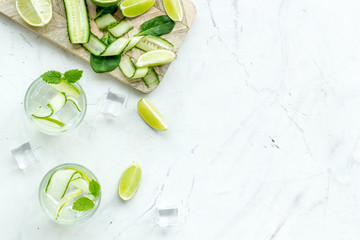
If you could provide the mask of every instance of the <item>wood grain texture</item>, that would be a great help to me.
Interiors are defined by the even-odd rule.
[[[58,45],[74,55],[89,63],[90,61],[90,54],[78,44],[72,44],[69,42],[63,0],[52,0],[53,8],[53,16],[49,24],[43,27],[33,27],[27,24],[18,14],[15,7],[15,0],[0,0],[0,13],[8,17],[16,22],[33,31],[41,36]],[[191,0],[182,0],[184,15],[182,22],[176,24],[173,30],[170,34],[163,35],[162,37],[171,42],[174,46],[174,51],[177,52],[196,16],[196,9]],[[138,17],[130,19],[134,27],[125,37],[131,37],[137,33],[142,23],[154,17],[166,14],[162,4],[162,0],[156,0],[154,6],[146,13]],[[156,89],[157,85],[151,88],[147,88],[142,79],[137,79],[129,81],[121,72],[118,67],[107,74],[143,93],[149,93]],[[166,64],[155,68],[159,76],[161,82],[170,64]],[[90,18],[94,17],[96,13],[96,6],[89,0],[87,0],[88,9]],[[99,37],[102,37],[103,33],[97,27],[94,21],[92,19],[90,22],[92,32]],[[135,59],[143,52],[135,48],[127,53],[125,54],[134,59]],[[118,10],[115,14],[117,19],[123,18],[122,13]]]

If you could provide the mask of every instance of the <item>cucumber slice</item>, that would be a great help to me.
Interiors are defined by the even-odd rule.
[[[103,53],[106,48],[106,44],[105,44],[98,38],[93,34],[91,32],[89,42],[81,45],[86,49],[86,50],[95,55],[98,56],[102,53]]]
[[[136,68],[134,64],[131,59],[132,58],[122,58],[120,62],[119,67],[122,73],[128,78],[132,78],[136,70]]]
[[[144,36],[137,36],[132,38],[131,38],[129,43],[127,47],[125,48],[124,53],[128,52],[129,51],[135,47],[138,43]]]
[[[85,0],[64,0],[65,9],[67,21],[67,24],[69,39],[71,43],[86,43],[89,41],[90,33],[90,25],[88,15],[87,4],[86,6]]]
[[[49,118],[44,118],[42,119],[38,118],[34,118],[32,119],[36,125],[38,125],[41,129],[44,125],[51,128],[60,129],[65,126],[65,124],[57,119],[51,118],[47,117]]]
[[[110,26],[117,24],[117,20],[109,13],[106,14],[101,16],[95,19],[95,21],[99,29],[102,30]]]
[[[58,205],[57,210],[57,217],[59,217],[60,213],[60,212],[67,203],[81,194],[83,191],[79,189],[75,189],[75,190],[69,192],[63,197]]]
[[[155,70],[151,67],[149,67],[149,69],[148,73],[143,79],[143,80],[148,88],[149,88],[156,85],[160,82],[159,79],[158,75]]]
[[[165,49],[166,50],[172,50],[174,46],[171,43],[164,39],[160,37],[149,35],[148,35],[143,38],[136,44],[136,48],[147,52],[148,51]]]
[[[132,29],[135,27],[133,25],[128,18],[124,18],[126,19],[121,20],[117,25],[113,27],[108,29],[113,36],[116,37],[121,37],[125,35],[127,33]]]
[[[53,198],[58,201],[61,200],[65,193],[73,175],[77,172],[71,169],[66,169],[64,170],[58,170],[53,173],[48,182],[45,191],[48,194]]]
[[[65,93],[67,97],[73,97],[77,99],[80,97],[80,90],[75,86],[74,85],[67,82],[63,80],[58,84],[48,84],[52,87],[61,92],[63,92]]]
[[[102,56],[111,56],[120,55],[126,47],[130,41],[129,39],[121,38],[120,38],[115,41],[111,43],[101,55]]]
[[[89,194],[89,183],[87,181],[82,178],[73,178],[70,183],[70,187],[71,186],[81,190],[86,193]]]
[[[50,108],[44,108],[41,106],[39,106],[38,110],[33,114],[32,115],[33,117],[41,119],[43,118],[47,118],[52,116],[54,112],[54,110]]]
[[[47,106],[51,109],[53,110],[53,114],[57,113],[66,103],[67,99],[66,94],[64,92],[60,92],[62,93],[58,93],[53,99],[51,99]]]
[[[145,77],[148,73],[149,71],[149,67],[139,67],[141,68],[137,68],[133,76],[131,77],[134,78],[141,78]]]
[[[81,112],[81,108],[79,107],[79,103],[78,102],[75,98],[71,97],[68,97],[67,100],[68,101],[72,102],[78,111]]]

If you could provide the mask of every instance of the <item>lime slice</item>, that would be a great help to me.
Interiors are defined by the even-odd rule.
[[[162,65],[173,61],[176,59],[176,56],[174,52],[167,50],[152,50],[154,51],[150,51],[143,54],[137,59],[136,65],[137,67],[154,66]]]
[[[181,22],[183,17],[183,13],[181,5],[180,0],[163,0],[163,4],[166,12],[169,17],[174,21],[177,22]]]
[[[52,5],[50,0],[16,0],[16,8],[19,14],[23,19],[25,21],[29,24],[33,26],[43,26],[45,25],[51,20],[52,16]]]
[[[154,5],[155,1],[156,0],[125,0],[120,4],[120,8],[122,12],[125,17],[135,17],[140,15],[146,12]]]
[[[166,131],[168,128],[166,120],[164,118],[157,108],[148,100],[144,98],[142,98],[138,103],[138,109],[139,113],[143,119],[148,125],[157,130]]]
[[[114,5],[115,5],[119,2],[121,1],[119,0],[90,0],[96,5],[102,7],[108,7]]]
[[[133,164],[128,167],[123,173],[120,179],[119,186],[119,195],[122,200],[126,201],[132,198],[138,190],[141,180],[142,171],[139,164]]]

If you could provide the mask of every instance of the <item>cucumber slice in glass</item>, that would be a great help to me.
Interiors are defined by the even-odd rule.
[[[49,84],[50,86],[54,88],[60,92],[64,92],[65,93],[67,97],[73,97],[77,99],[80,97],[80,90],[75,86],[74,85],[67,82],[63,80],[58,84]]]
[[[41,106],[39,106],[37,111],[31,115],[33,116],[33,117],[41,119],[43,118],[47,118],[52,116],[54,112],[54,110],[50,108],[44,108]]]
[[[76,108],[80,113],[81,111],[81,109],[78,102],[75,98],[71,97],[68,97],[67,100],[73,103]]]
[[[65,193],[73,175],[77,172],[71,169],[64,169],[66,170],[61,170],[55,171],[51,177],[50,177],[46,187],[45,192],[51,196],[53,198],[58,201],[61,200]]]
[[[66,94],[63,92],[62,92],[58,94],[52,99],[51,99],[47,106],[51,109],[53,110],[53,114],[57,113],[66,103],[67,99]]]
[[[35,118],[32,118],[33,122],[41,129],[44,125],[50,128],[59,129],[63,128],[65,125],[64,123],[56,119],[48,117],[49,118],[42,118],[44,119],[37,118],[33,117]]]

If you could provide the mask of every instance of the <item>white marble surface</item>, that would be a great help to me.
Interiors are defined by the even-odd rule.
[[[195,0],[198,15],[178,55],[158,89],[147,97],[161,109],[170,126],[168,132],[155,132],[142,121],[136,112],[136,103],[143,95],[107,76],[95,74],[87,64],[6,18],[0,15],[0,154],[1,158],[0,179],[0,225],[1,239],[200,239],[227,239],[286,240],[290,239],[345,240],[359,239],[360,235],[360,77],[360,2],[355,0],[301,0]],[[45,136],[29,125],[23,111],[23,98],[28,85],[43,72],[52,69],[64,71],[73,67],[85,70],[82,82],[90,103],[85,120],[77,130],[59,137]],[[64,227],[51,222],[40,208],[37,197],[37,188],[42,177],[51,167],[66,162],[80,163],[94,171],[100,180],[103,188],[102,204],[94,217],[82,225]],[[172,199],[186,206],[185,216],[186,222],[177,227],[162,229],[155,224],[155,203],[161,199]],[[142,184],[135,198],[125,204],[117,197],[117,185],[121,172],[132,162],[141,164],[144,172]],[[107,88],[130,95],[127,108],[123,115],[115,120],[106,119],[99,113]],[[29,140],[39,160],[38,164],[24,171],[18,170],[9,150]]]

